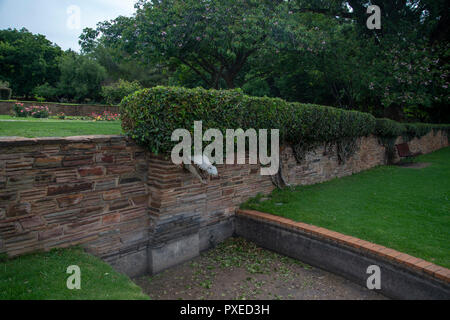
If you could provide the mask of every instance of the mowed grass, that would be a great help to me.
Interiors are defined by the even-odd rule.
[[[448,268],[450,267],[450,148],[446,148],[434,153],[418,157],[417,161],[433,163],[430,167],[419,169],[404,168],[396,166],[382,166],[351,176],[315,185],[298,187],[293,190],[275,190],[268,200],[261,201],[261,196],[252,199],[243,205],[243,209],[252,209],[277,215],[329,229],[395,249]]]
[[[87,135],[118,135],[122,134],[121,123],[120,121],[104,121],[96,122],[92,121],[70,120],[35,119],[33,118],[13,118],[9,116],[0,116],[0,136],[15,136],[31,138],[38,137],[61,137]]]
[[[31,254],[14,259],[0,262],[0,300],[128,300],[145,300],[150,298],[142,292],[142,290],[127,277],[114,271],[110,266],[99,259],[84,252],[79,247],[70,249],[59,249],[44,253]],[[74,265],[79,266],[81,271],[81,290],[69,290],[66,283],[71,274],[66,273],[68,267]]]

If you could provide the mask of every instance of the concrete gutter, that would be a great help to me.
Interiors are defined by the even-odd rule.
[[[388,297],[396,299],[450,299],[450,270],[433,264],[429,262],[388,248],[322,228],[295,221],[269,214],[247,210],[237,210],[235,221],[236,235],[248,239],[263,247],[281,254],[286,255],[317,267],[342,276],[365,287],[370,276],[367,272],[368,267],[374,265],[380,267],[381,273],[381,286],[380,293]]]

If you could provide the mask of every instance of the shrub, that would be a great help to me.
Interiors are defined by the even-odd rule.
[[[48,118],[50,113],[49,110],[50,109],[46,106],[30,106],[29,108],[25,108],[28,112],[29,115],[35,118]]]
[[[12,91],[10,88],[2,87],[0,87],[0,100],[9,100],[11,99]]]
[[[374,134],[381,138],[391,138],[395,139],[401,135],[405,141],[409,141],[415,138],[420,138],[426,135],[432,131],[436,132],[439,131],[443,131],[446,135],[450,129],[450,125],[444,124],[413,123],[399,123],[395,121],[388,119],[377,119],[376,124],[375,130]]]
[[[23,103],[18,102],[14,105],[13,109],[15,116],[20,117],[26,117],[30,116],[36,118],[48,118],[50,113],[48,107],[46,106],[35,106],[25,107]]]
[[[45,101],[56,101],[58,97],[58,89],[52,86],[47,83],[43,84],[45,85],[41,85],[35,88],[33,91],[36,97],[42,97],[44,102]]]
[[[121,102],[123,98],[143,88],[138,81],[129,82],[124,80],[119,80],[118,82],[111,85],[102,87],[102,94],[107,104],[116,105]]]
[[[157,154],[169,154],[176,143],[171,141],[171,134],[176,129],[183,128],[188,130],[193,134],[193,122],[203,120],[203,130],[214,128],[221,130],[224,135],[227,128],[257,129],[280,129],[280,143],[292,146],[298,162],[302,160],[307,151],[321,144],[327,146],[336,143],[338,159],[344,163],[357,149],[356,138],[375,134],[386,147],[388,155],[393,156],[395,140],[399,136],[409,139],[423,136],[432,131],[442,130],[448,137],[450,125],[416,124],[402,124],[389,119],[376,119],[370,114],[310,104],[292,103],[276,98],[246,96],[240,89],[224,91],[170,87],[157,87],[140,90],[124,98],[120,105],[122,117],[122,127],[127,134],[140,144]]]
[[[280,142],[294,146],[302,144],[301,150],[306,150],[318,142],[329,142],[348,141],[373,133],[375,126],[375,118],[371,115],[355,111],[347,111],[330,107],[296,103],[291,103],[275,98],[262,98],[246,96],[241,90],[218,91],[201,89],[190,89],[171,87],[157,87],[138,91],[131,95],[124,98],[121,104],[122,125],[126,133],[139,143],[155,153],[169,154],[175,143],[171,141],[171,135],[174,130],[180,128],[185,128],[193,133],[193,122],[203,120],[203,129],[216,128],[225,133],[226,128],[259,129],[280,129]]]
[[[375,132],[373,133],[379,137],[391,137],[396,138],[404,133],[405,133],[405,125],[402,124],[390,119],[377,119],[376,122]]]
[[[69,101],[85,102],[101,100],[101,84],[106,77],[106,71],[104,67],[99,64],[96,60],[86,55],[81,55],[71,51],[67,51],[59,60],[60,79],[56,85],[59,101],[63,98]]]
[[[13,109],[14,115],[17,117],[27,117],[29,114],[25,107],[23,103],[20,103],[18,102],[14,104]]]

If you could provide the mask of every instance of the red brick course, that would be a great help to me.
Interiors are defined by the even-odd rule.
[[[445,282],[450,283],[450,269],[432,264],[432,263],[389,248],[350,236],[345,235],[340,233],[323,228],[295,221],[274,215],[251,210],[237,210],[236,214],[258,220],[279,225],[288,229],[297,230],[315,237],[339,243],[377,256],[408,267],[416,271],[426,273]]]

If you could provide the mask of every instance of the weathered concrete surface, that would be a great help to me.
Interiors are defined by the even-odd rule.
[[[344,277],[362,286],[366,286],[368,277],[367,270],[369,266],[376,265],[381,268],[381,294],[396,299],[450,299],[450,286],[446,283],[422,273],[415,272],[401,265],[394,264],[374,255],[334,242],[315,237],[313,235],[285,227],[266,221],[238,215],[235,219],[236,229],[236,235],[251,241],[263,247],[288,256]]]

